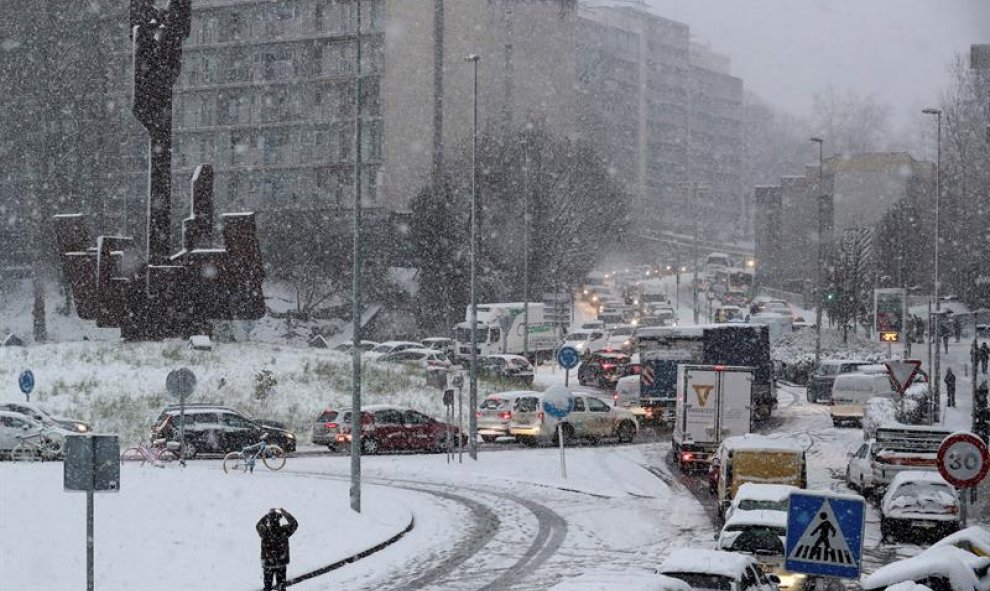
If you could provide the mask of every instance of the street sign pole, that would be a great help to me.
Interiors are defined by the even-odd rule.
[[[564,443],[565,439],[563,427],[563,419],[567,417],[573,410],[574,406],[574,397],[566,387],[554,386],[544,391],[542,408],[545,413],[558,420],[557,428],[556,429],[560,453],[561,469],[561,475],[563,479],[567,479],[566,470],[566,463],[564,449]],[[564,349],[574,349],[571,347],[566,347]]]
[[[94,515],[94,491],[118,492],[120,483],[119,441],[117,435],[70,435],[65,438],[63,469],[63,486],[65,491],[84,491],[86,495],[86,546],[87,564],[86,569],[87,591],[94,591],[95,554]]]
[[[180,443],[179,464],[185,468],[186,451],[184,410],[186,398],[194,391],[196,384],[196,378],[194,373],[187,368],[182,368],[169,372],[166,378],[166,389],[171,396],[178,398],[180,407],[179,418],[179,433]]]
[[[564,449],[564,439],[563,434],[562,423],[558,423],[557,427],[559,447],[560,452],[561,470],[562,478],[565,479],[567,478],[566,467],[566,463]]]

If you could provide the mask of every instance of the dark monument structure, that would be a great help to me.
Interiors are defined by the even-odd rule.
[[[214,244],[213,171],[209,164],[199,165],[192,178],[191,215],[182,222],[182,250],[171,252],[171,179],[172,91],[181,69],[182,44],[191,30],[191,0],[172,0],[163,8],[157,8],[153,0],[130,0],[130,22],[134,53],[133,114],[149,133],[149,185],[146,259],[142,261],[140,250],[132,237],[98,236],[94,245],[83,214],[58,214],[54,220],[58,248],[65,277],[70,284],[80,318],[94,320],[101,327],[119,327],[124,340],[156,340],[211,332],[210,319],[258,319],[266,313],[261,284],[264,279],[254,213],[221,214],[222,245]]]

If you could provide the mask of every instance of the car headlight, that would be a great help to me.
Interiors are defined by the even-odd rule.
[[[287,433],[286,437],[291,440],[296,438],[296,436],[292,433]]]
[[[88,431],[90,429],[85,425],[77,423],[76,425],[75,423],[75,430],[78,432],[83,433]]]

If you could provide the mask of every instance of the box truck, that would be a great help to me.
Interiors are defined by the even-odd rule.
[[[476,338],[478,355],[512,354],[521,356],[524,352],[524,335],[528,332],[528,350],[531,361],[538,362],[552,358],[555,350],[562,342],[561,326],[544,321],[544,308],[542,303],[528,303],[528,325],[526,324],[524,303],[490,303],[477,305],[477,319]],[[465,358],[471,355],[471,309],[468,305],[464,321],[456,325],[454,330],[458,357]]]
[[[722,441],[729,437],[744,435],[751,431],[752,415],[753,369],[748,367],[709,365],[679,365],[677,373],[677,392],[674,425],[672,436],[674,457],[682,471],[693,469],[707,469],[715,452]]]

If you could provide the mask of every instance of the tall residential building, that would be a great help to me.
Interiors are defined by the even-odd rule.
[[[604,2],[586,2],[579,7],[579,114],[582,132],[601,146],[634,196],[634,216],[641,230],[680,229],[698,219],[705,220],[706,232],[728,233],[744,214],[745,192],[741,184],[741,130],[742,81],[728,74],[728,59],[691,42],[688,25],[654,15],[641,6]]]

